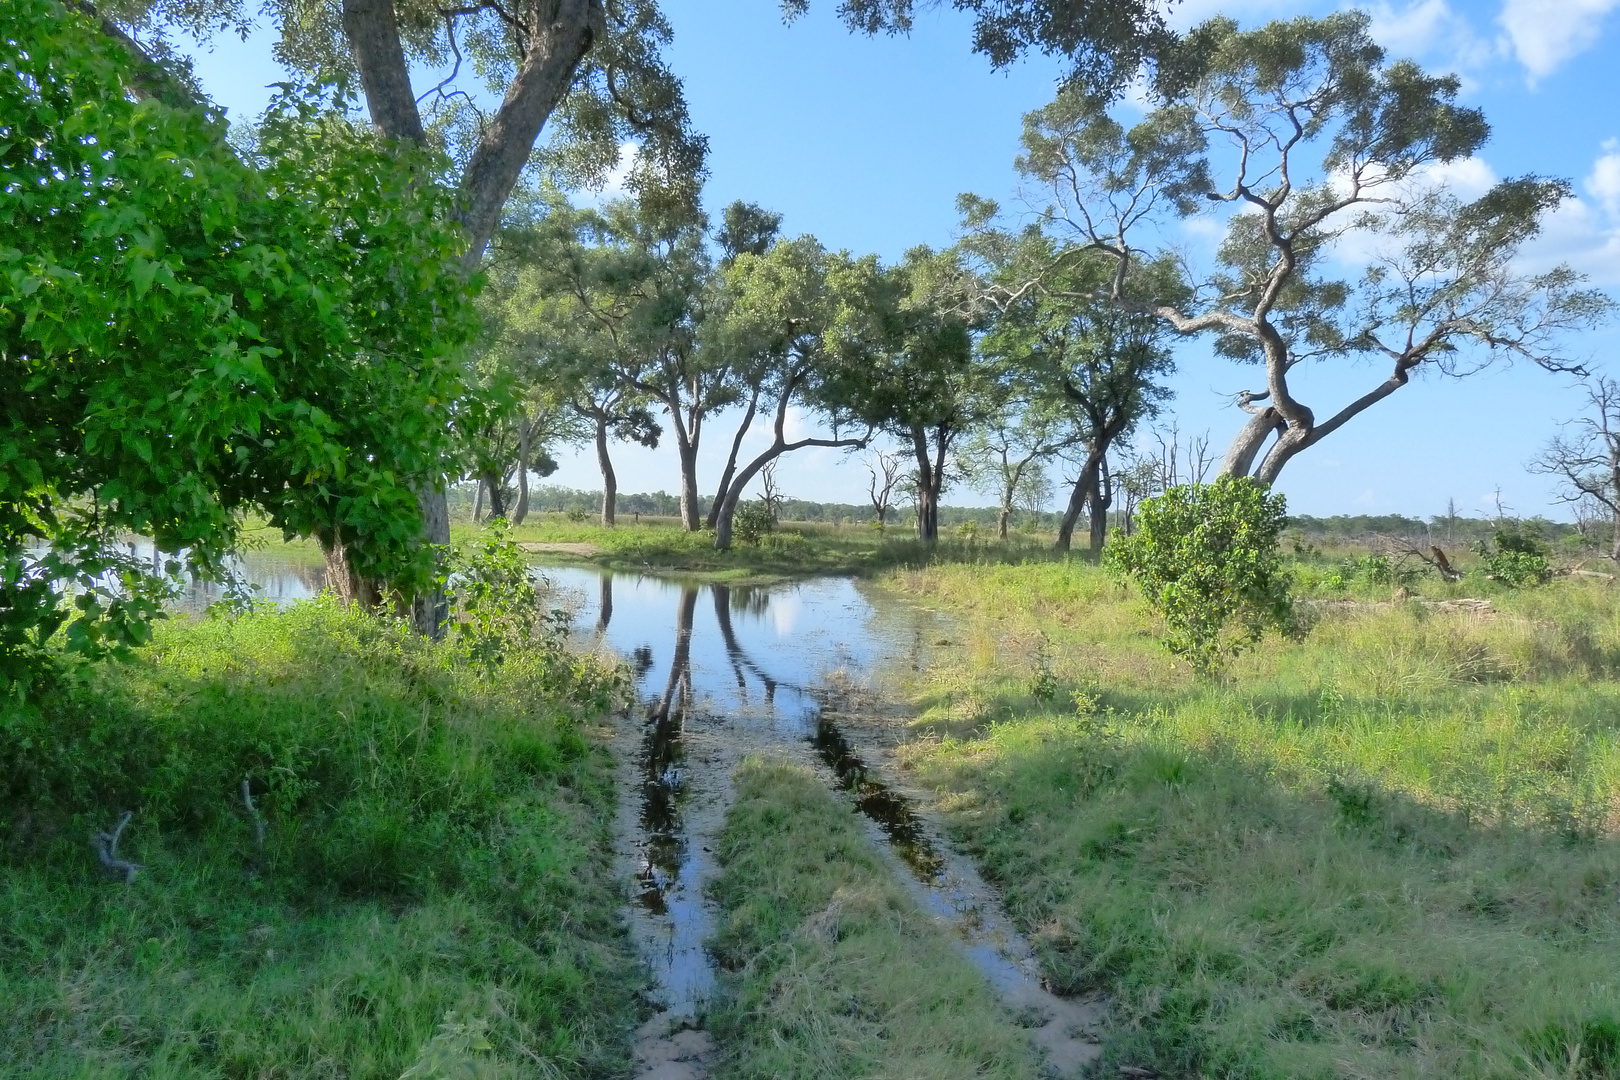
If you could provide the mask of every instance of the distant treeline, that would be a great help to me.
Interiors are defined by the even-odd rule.
[[[1392,514],[1378,515],[1291,516],[1288,526],[1302,538],[1310,541],[1359,540],[1382,536],[1422,540],[1427,543],[1468,543],[1489,538],[1496,523],[1492,518],[1436,515],[1428,519]],[[780,518],[785,521],[831,524],[869,524],[876,518],[871,505],[821,502],[789,498],[781,503]],[[530,513],[579,513],[593,517],[599,512],[601,493],[548,484],[530,489]],[[636,515],[675,517],[679,514],[679,497],[662,491],[647,493],[620,493],[616,500],[618,515],[632,518]],[[958,527],[971,519],[980,530],[995,528],[998,511],[993,507],[942,506],[940,515],[942,527]],[[1053,512],[1018,510],[1011,519],[1014,528],[1041,531],[1057,529],[1059,515]],[[1560,540],[1579,531],[1575,525],[1537,517],[1529,521],[1548,541]],[[452,513],[471,514],[471,485],[461,485],[451,495]],[[915,511],[909,505],[890,509],[890,525],[911,525]],[[704,499],[700,510],[706,514],[709,502]]]

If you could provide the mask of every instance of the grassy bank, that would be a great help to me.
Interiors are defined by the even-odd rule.
[[[1155,623],[1134,598],[1091,566],[1050,563],[1025,566],[938,566],[885,578],[890,589],[964,619],[915,688],[923,738],[905,751],[910,768],[943,792],[956,830],[998,882],[1059,986],[1106,989],[1116,1001],[1111,1060],[1151,1063],[1169,1076],[1278,1077],[1620,1077],[1620,682],[1620,603],[1605,582],[1566,580],[1541,589],[1498,592],[1487,615],[1332,585],[1301,641],[1268,640],[1216,681],[1198,681],[1160,649]]]
[[[723,1045],[722,1078],[743,1078],[910,1077],[919,1080],[976,1077],[1027,1078],[1037,1073],[1027,1040],[994,1000],[982,978],[957,954],[935,924],[913,906],[864,835],[851,809],[835,801],[816,777],[796,768],[752,762],[743,767],[718,853],[723,872],[713,888],[724,915],[713,949],[726,975],[721,1003],[710,1020]]]
[[[37,709],[0,706],[0,832],[0,1075],[38,1077],[150,1076],[239,1077],[613,1076],[624,1072],[639,972],[621,928],[608,854],[611,794],[605,760],[585,734],[610,675],[545,652],[514,658],[493,683],[468,674],[442,647],[322,601],[283,613],[165,625],[151,649]],[[88,839],[132,811],[117,854],[142,865],[131,885],[104,873]],[[245,778],[263,827],[262,840],[240,790]]]
[[[756,544],[738,543],[725,553],[714,549],[712,531],[686,532],[675,519],[643,519],[641,523],[623,522],[612,528],[549,515],[532,519],[512,529],[512,539],[530,545],[563,545],[552,550],[533,551],[532,556],[543,561],[582,561],[618,570],[658,570],[693,574],[717,580],[754,580],[822,574],[857,574],[904,566],[918,566],[937,560],[1025,558],[1043,549],[1043,539],[1020,536],[1005,545],[957,535],[948,538],[932,549],[919,544],[909,530],[896,527],[882,533],[867,527],[849,527],[787,522]],[[472,530],[472,526],[456,526],[453,535]]]

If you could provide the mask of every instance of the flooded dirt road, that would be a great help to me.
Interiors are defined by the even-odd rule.
[[[638,678],[639,702],[620,721],[619,852],[626,878],[637,883],[630,907],[633,930],[656,979],[662,1011],[642,1034],[643,1076],[701,1077],[708,1050],[693,1035],[714,984],[714,968],[704,946],[716,923],[704,889],[716,872],[713,850],[722,827],[737,764],[752,754],[811,767],[848,796],[917,903],[941,923],[1042,1049],[1049,1072],[1067,1077],[1098,1055],[1099,1004],[1060,998],[1044,989],[1032,950],[1010,923],[971,863],[944,844],[921,799],[895,784],[881,725],[848,723],[852,699],[875,700],[873,679],[921,663],[933,620],[925,612],[875,603],[850,579],[827,578],[774,586],[729,586],[570,568],[546,568],[554,603],[571,610],[579,643],[628,658]],[[670,1041],[687,1040],[690,1056],[671,1060]]]

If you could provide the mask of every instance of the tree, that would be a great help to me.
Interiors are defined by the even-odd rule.
[[[918,536],[927,545],[937,542],[940,497],[948,484],[958,443],[992,411],[997,401],[997,373],[980,361],[973,344],[975,304],[983,289],[958,249],[937,252],[923,245],[907,252],[902,264],[882,270],[865,289],[869,302],[865,332],[870,359],[849,368],[852,377],[859,379],[863,419],[883,427],[908,447],[916,466],[910,477],[916,498]]]
[[[874,450],[866,464],[870,475],[869,496],[879,530],[886,528],[887,516],[892,508],[892,497],[900,478],[899,473],[903,458],[882,450]]]
[[[1010,519],[1017,508],[1032,501],[1030,496],[1047,486],[1044,463],[1083,441],[1084,431],[1071,423],[1067,412],[1053,408],[1048,400],[1008,399],[994,408],[970,435],[958,454],[963,472],[973,486],[998,498],[997,538],[1007,541]]]
[[[373,125],[401,147],[442,146],[459,165],[457,216],[464,232],[462,268],[469,276],[478,269],[508,200],[554,112],[561,129],[543,156],[551,171],[575,183],[594,183],[619,162],[621,142],[633,135],[644,143],[628,179],[637,194],[673,205],[694,205],[707,144],[691,131],[680,87],[659,56],[671,33],[653,0],[525,0],[507,5],[491,0],[445,8],[415,0],[268,0],[264,7],[281,26],[277,57],[300,71],[358,76]],[[106,13],[126,27],[177,25],[201,38],[225,26],[247,27],[252,19],[243,0],[204,0],[176,5],[159,0],[110,0]],[[424,539],[432,545],[449,543],[443,475],[420,478]],[[456,82],[466,59],[502,101],[493,115],[484,115]],[[435,589],[418,600],[415,617],[421,631],[436,634],[444,616],[443,594]],[[441,67],[455,61],[449,77],[419,96],[411,82],[411,66]],[[342,551],[328,551],[337,589],[350,598]]]
[[[1571,422],[1564,433],[1553,438],[1529,465],[1531,471],[1558,477],[1562,485],[1560,499],[1578,508],[1585,503],[1597,503],[1609,514],[1612,527],[1610,557],[1620,561],[1620,381],[1602,376],[1584,387],[1592,413]]]
[[[724,275],[742,255],[764,256],[776,241],[780,231],[781,215],[764,209],[757,205],[738,200],[726,207],[722,216],[722,227],[714,237],[721,250],[720,268],[723,274],[712,283],[713,288],[724,289]],[[724,467],[707,515],[706,524],[711,529],[716,527],[735,474],[742,444],[756,416],[762,387],[755,385],[748,387],[748,402],[734,435]],[[715,297],[715,302],[724,303],[723,298]]]
[[[0,81],[4,186],[0,186],[0,668],[8,688],[25,687],[45,663],[49,638],[69,618],[54,589],[63,585],[81,589],[67,634],[68,649],[93,657],[142,641],[157,610],[149,577],[112,554],[119,532],[141,532],[203,574],[219,574],[244,511],[260,511],[286,534],[346,545],[346,572],[399,582],[401,597],[432,584],[434,563],[417,542],[417,504],[408,479],[430,473],[454,448],[454,426],[476,422],[478,406],[466,400],[461,353],[476,329],[447,193],[431,180],[432,161],[417,153],[397,154],[309,94],[285,94],[263,123],[250,161],[227,145],[217,113],[134,98],[135,63],[85,18],[49,0],[17,0],[0,9],[0,65],[16,76]],[[102,577],[108,570],[123,577],[123,594]]]
[[[858,423],[865,403],[850,400],[849,392],[860,380],[852,376],[869,346],[870,295],[878,274],[876,259],[855,260],[826,252],[812,236],[774,243],[765,254],[740,253],[722,273],[713,312],[705,328],[704,347],[713,366],[724,366],[751,402],[732,449],[735,456],[760,400],[766,401],[772,420],[772,441],[736,472],[719,494],[715,546],[724,551],[731,543],[732,518],[740,499],[756,475],[788,453],[811,447],[856,449],[865,445],[871,433],[841,438],[839,428]],[[787,429],[791,409],[825,420],[834,431],[831,438],[808,435],[791,439]]]
[[[622,359],[634,366],[639,355],[629,321],[640,300],[636,287],[644,273],[644,262],[634,258],[627,274],[624,253],[608,235],[606,221],[597,212],[576,210],[556,191],[541,192],[546,208],[526,222],[508,227],[498,235],[485,296],[493,310],[491,338],[531,397],[543,397],[561,410],[581,423],[554,425],[560,442],[584,437],[593,440],[603,481],[600,520],[605,527],[615,523],[617,486],[609,440],[625,439],[656,448],[662,430],[652,413],[649,396],[622,377]]]
[[[1124,310],[1156,316],[1181,333],[1214,332],[1219,354],[1264,366],[1265,386],[1236,396],[1251,417],[1227,452],[1220,472],[1273,482],[1287,462],[1401,388],[1424,365],[1449,375],[1470,374],[1503,357],[1520,357],[1552,371],[1576,370],[1558,349],[1562,333],[1591,326],[1608,313],[1611,303],[1566,266],[1530,275],[1517,268],[1516,255],[1570,190],[1567,182],[1531,177],[1503,180],[1471,202],[1456,193],[1443,167],[1466,159],[1486,141],[1489,129],[1480,111],[1457,107],[1458,78],[1429,75],[1409,61],[1390,63],[1369,35],[1367,14],[1347,11],[1322,18],[1300,18],[1243,32],[1228,18],[1198,26],[1175,50],[1187,78],[1130,130],[1109,115],[1103,103],[1069,88],[1026,120],[1021,171],[1046,185],[1053,198],[1044,223],[1114,262],[1114,283],[1102,293]],[[1145,254],[1136,237],[1209,207],[1231,208],[1225,240],[1193,303],[1158,303],[1130,297],[1126,283]],[[1389,365],[1386,379],[1322,419],[1293,393],[1289,376],[1300,363],[1378,357]],[[1335,260],[1357,270],[1353,284],[1330,276]],[[1225,178],[1217,182],[1212,155],[1227,150]]]
[[[1107,284],[1110,269],[1092,253],[1066,251],[1039,234],[1028,234],[1015,243],[1000,242],[1009,254],[996,272],[1003,289],[988,292],[998,308],[981,348],[1025,384],[1041,409],[1064,420],[1075,437],[1066,444],[1085,447],[1056,540],[1058,550],[1068,550],[1079,515],[1091,506],[1091,549],[1101,551],[1112,492],[1106,469],[1110,449],[1142,420],[1154,417],[1170,393],[1161,381],[1175,365],[1165,343],[1169,333],[1155,317],[1097,297],[1097,287]],[[1174,268],[1162,259],[1133,270],[1128,296],[1176,296],[1179,283]],[[1007,288],[1036,266],[1056,266],[1029,288]],[[979,206],[980,220],[989,206]]]

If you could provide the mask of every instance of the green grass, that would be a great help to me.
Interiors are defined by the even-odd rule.
[[[963,618],[932,669],[915,681],[921,739],[906,748],[906,765],[942,793],[956,832],[995,880],[1059,986],[1107,991],[1115,1002],[1109,1061],[1152,1064],[1168,1075],[1238,1077],[1619,1077],[1620,1061],[1620,602],[1603,582],[1566,580],[1542,589],[1494,594],[1495,616],[1442,611],[1368,587],[1349,590],[1354,602],[1319,606],[1302,640],[1268,639],[1216,680],[1199,680],[1163,652],[1155,623],[1135,598],[1089,565],[1050,563],[1021,566],[939,566],[889,576],[888,588]],[[1419,587],[1438,594],[1482,585]]]
[[[724,913],[712,950],[727,973],[710,1025],[722,1039],[721,1078],[914,1078],[918,1080],[977,1077],[1027,1078],[1038,1074],[1027,1039],[993,998],[983,979],[950,945],[941,929],[914,906],[866,838],[850,808],[835,801],[819,780],[801,768],[751,761],[739,771],[737,799],[728,815],[718,854],[723,870],[712,889]]]
[[[785,523],[757,545],[738,543],[725,553],[714,550],[712,531],[686,532],[676,520],[643,517],[641,524],[622,521],[612,529],[585,522],[574,522],[561,515],[534,516],[510,532],[514,540],[527,543],[590,544],[597,550],[593,554],[538,553],[533,557],[550,561],[583,561],[618,570],[650,569],[688,574],[719,580],[759,580],[819,574],[857,574],[901,566],[918,566],[939,560],[1024,558],[1041,550],[1042,539],[1020,536],[1003,546],[957,535],[945,539],[933,549],[921,545],[909,531],[895,526],[882,534],[865,526],[838,526],[815,523]],[[453,527],[453,537],[471,534],[473,527],[463,524]]]
[[[0,1075],[24,1077],[622,1076],[641,976],[622,928],[608,849],[612,799],[607,761],[588,736],[589,701],[609,685],[609,673],[541,653],[515,658],[489,683],[403,629],[317,601],[284,612],[163,625],[152,648],[36,709],[0,706]],[[135,813],[119,852],[145,866],[131,886],[104,875],[87,840],[126,809]],[[261,850],[238,791],[247,776],[268,826]]]

